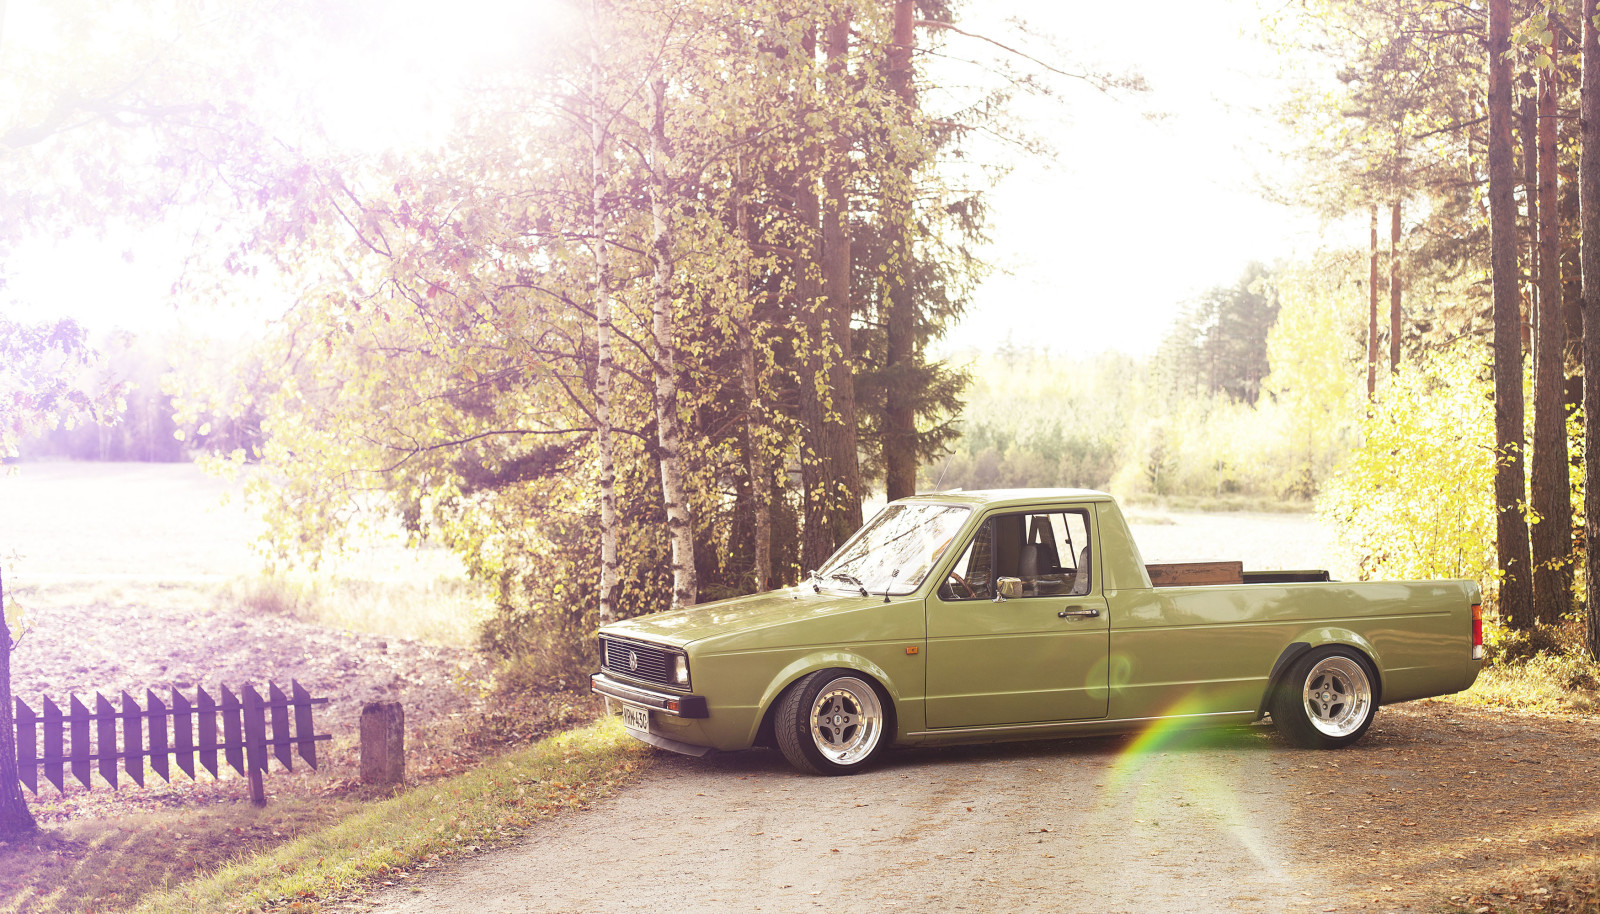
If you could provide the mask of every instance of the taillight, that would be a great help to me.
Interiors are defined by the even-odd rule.
[[[1472,604],[1472,659],[1482,659],[1484,654],[1483,647],[1483,616],[1481,604]]]

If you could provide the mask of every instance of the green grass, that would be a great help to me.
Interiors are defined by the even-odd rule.
[[[287,839],[332,825],[362,807],[351,797],[279,796],[265,809],[256,809],[247,803],[175,808],[122,809],[113,814],[77,818],[62,826],[47,828],[33,838],[9,841],[0,850],[0,912],[50,914],[127,910],[146,894],[176,887],[195,875],[280,846]]]
[[[1541,713],[1592,714],[1600,710],[1600,691],[1589,685],[1600,672],[1600,666],[1577,657],[1541,655],[1518,663],[1489,667],[1483,670],[1472,688],[1447,699],[1461,704]]]
[[[516,837],[534,823],[566,810],[583,808],[635,778],[650,762],[649,748],[625,735],[617,719],[609,717],[589,726],[548,738],[531,747],[499,757],[466,774],[432,783],[353,811],[333,825],[305,832],[271,851],[240,858],[214,872],[143,899],[135,910],[144,914],[177,914],[195,911],[246,912],[284,904],[303,910],[317,910],[316,900],[359,887],[381,877],[415,867],[426,868],[443,859]]]
[[[608,718],[493,758],[474,770],[391,795],[358,788],[280,790],[265,809],[228,801],[168,806],[177,796],[152,795],[141,809],[123,804],[46,828],[32,838],[0,843],[0,914],[86,914],[90,912],[137,911],[152,914],[259,911],[268,908],[315,912],[329,895],[343,893],[402,871],[417,869],[515,837],[539,821],[570,809],[582,809],[638,776],[650,763],[650,748],[626,736],[616,718]]]
[[[1527,632],[1513,632],[1493,621],[1485,624],[1486,665],[1471,689],[1446,698],[1460,704],[1538,713],[1591,714],[1600,711],[1600,665],[1582,647],[1582,626],[1578,620],[1569,620],[1559,625],[1543,626]]]

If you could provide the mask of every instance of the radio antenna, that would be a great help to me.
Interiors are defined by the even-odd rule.
[[[942,491],[942,481],[955,452],[952,450],[947,456],[946,460],[936,483],[932,491],[937,492]]]

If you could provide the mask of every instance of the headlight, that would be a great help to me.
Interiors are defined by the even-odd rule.
[[[676,684],[686,687],[689,685],[689,672],[687,658],[683,655],[676,655],[673,670],[673,677]]]

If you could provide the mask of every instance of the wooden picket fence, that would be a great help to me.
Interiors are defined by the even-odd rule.
[[[237,695],[222,685],[220,701],[198,687],[193,703],[174,687],[168,703],[148,689],[144,709],[124,690],[119,709],[97,692],[92,710],[74,694],[65,713],[50,697],[44,697],[42,712],[37,713],[19,698],[15,701],[19,781],[37,795],[39,770],[58,791],[64,791],[67,772],[88,789],[95,770],[113,790],[118,786],[119,764],[133,782],[143,787],[145,764],[170,783],[170,763],[194,779],[196,761],[215,778],[220,760],[250,781],[252,799],[258,804],[266,802],[261,779],[268,769],[269,758],[276,758],[285,770],[293,770],[292,756],[297,753],[310,768],[317,769],[316,742],[331,740],[331,735],[315,733],[312,707],[328,703],[327,698],[314,698],[295,680],[287,696],[275,683],[269,683],[266,699],[251,685],[245,685]]]

